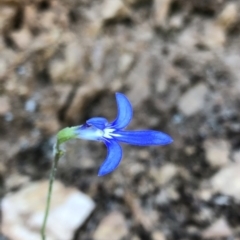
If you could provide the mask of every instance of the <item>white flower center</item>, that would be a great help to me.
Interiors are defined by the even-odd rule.
[[[112,133],[116,130],[115,129],[107,128],[106,127],[103,131],[103,137],[107,138],[112,139],[112,137],[117,136],[121,136],[118,134]]]

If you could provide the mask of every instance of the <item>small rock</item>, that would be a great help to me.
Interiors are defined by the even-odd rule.
[[[227,222],[224,218],[220,218],[208,228],[202,232],[202,236],[204,239],[215,238],[213,239],[220,238],[225,238],[229,237],[233,235],[233,233]]]
[[[169,21],[169,25],[170,29],[181,29],[183,27],[184,21],[184,16],[180,14],[176,14],[178,15],[175,15],[172,17],[171,18]]]
[[[213,194],[211,190],[212,189],[203,189],[205,188],[201,189],[197,192],[198,197],[202,200],[205,201],[210,201],[210,198],[211,200]]]
[[[165,240],[166,239],[163,233],[159,231],[154,231],[152,234],[152,239],[155,240]]]
[[[52,60],[49,65],[49,71],[51,78],[54,82],[59,82],[67,79],[66,70],[67,69],[66,66],[67,65],[65,61],[59,60]]]
[[[180,45],[186,47],[184,48],[192,49],[197,47],[195,46],[200,46],[211,49],[217,49],[222,48],[225,43],[227,38],[225,29],[215,21],[206,20],[202,21],[198,20],[195,22],[196,23],[191,25],[182,32],[179,36],[179,41]]]
[[[221,139],[209,139],[204,142],[204,144],[205,154],[207,162],[213,167],[221,167],[228,164],[230,161],[229,157],[230,153],[230,147],[229,143],[225,140]]]
[[[48,188],[48,181],[43,181],[34,183],[23,188],[20,191],[9,194],[4,197],[2,201],[2,232],[11,239],[18,240],[24,240],[28,239],[35,240],[40,240],[40,230],[44,215],[46,200],[46,196]],[[65,187],[59,182],[55,180],[53,191],[50,211],[46,231],[47,239],[56,240],[71,240],[73,237],[76,230],[83,224],[94,208],[94,202],[86,195],[73,188]]]
[[[43,50],[50,46],[55,46],[56,48],[55,44],[58,43],[61,33],[59,29],[55,28],[48,32],[42,32],[41,34],[34,38],[34,41],[32,41],[31,45],[30,45],[28,50],[31,51],[38,51]],[[46,53],[45,57],[50,56],[51,56],[53,52],[52,51],[48,51],[50,52]]]
[[[178,172],[178,170],[176,166],[172,164],[167,164],[165,165],[159,169],[153,168],[155,169],[151,169],[150,175],[152,176],[159,186],[165,185],[169,182],[175,177]]]
[[[187,116],[191,116],[195,114],[204,108],[205,99],[206,93],[207,95],[208,90],[205,84],[201,83],[200,83],[186,92],[180,99],[178,106],[179,110],[182,112]]]
[[[226,33],[224,28],[218,24],[214,22],[207,21],[204,25],[203,28],[204,29],[201,35],[199,35],[199,44],[211,49],[221,48],[225,44],[227,37],[226,38]]]
[[[186,154],[186,155],[191,156],[196,153],[196,148],[193,146],[186,146],[184,150]]]
[[[212,189],[214,193],[219,193],[227,195],[233,197],[236,201],[240,202],[240,183],[239,185],[240,179],[240,163],[234,163],[232,164],[227,166],[223,168],[219,171],[211,178],[210,183],[212,187]]]
[[[231,198],[229,196],[221,195],[220,196],[216,196],[213,200],[214,204],[221,206],[228,206],[230,204]]]
[[[138,163],[130,163],[132,164],[128,164],[127,169],[128,174],[132,177],[140,174],[145,172],[146,171],[144,166],[142,164]]]
[[[170,201],[174,201],[178,200],[180,196],[179,195],[175,188],[174,189],[171,185],[171,187],[164,188],[160,190],[160,191],[156,196],[155,201],[157,205],[162,206],[169,204]]]
[[[28,99],[25,104],[25,109],[27,112],[31,112],[31,113],[36,111],[37,105],[36,101],[33,99]]]
[[[0,117],[2,114],[2,116],[8,113],[11,109],[10,102],[9,103],[9,98],[6,96],[0,96]]]
[[[21,30],[13,32],[11,35],[11,37],[13,41],[19,49],[24,50],[26,50],[28,48],[32,41],[32,36],[30,32],[27,28],[22,28]]]
[[[96,240],[120,240],[124,238],[128,233],[128,231],[125,218],[124,217],[121,212],[118,212],[116,211],[109,214],[109,215],[102,219],[99,225],[93,235],[93,239]]]
[[[123,188],[119,187],[117,187],[116,189],[115,187],[114,194],[117,198],[121,198],[122,199],[123,198],[125,193]]]
[[[171,4],[172,0],[155,0],[154,3],[154,17],[155,25],[158,27],[166,27],[166,20],[168,16],[169,12],[169,8]]]
[[[149,151],[144,149],[139,149],[138,153],[137,151],[139,159],[145,161],[149,161],[150,156],[151,158]]]
[[[46,11],[41,14],[42,19],[41,20],[41,26],[43,29],[50,30],[54,28],[57,20],[56,18],[57,16],[55,15],[57,14],[52,11]],[[58,16],[59,18],[60,16],[60,12]]]
[[[10,22],[10,19],[14,16],[16,9],[15,7],[10,5],[9,3],[9,5],[5,4],[6,5],[2,4],[0,8],[0,31],[1,33],[3,29],[6,28],[7,24],[8,26]]]
[[[119,72],[123,74],[125,74],[131,67],[134,61],[134,56],[131,54],[126,53],[121,56],[119,62],[120,60],[119,65]]]
[[[227,4],[226,5],[222,11],[219,15],[216,21],[216,23],[222,27],[222,28],[227,30],[231,28],[238,20],[239,16],[239,12],[237,4],[233,2],[231,2]]]
[[[121,19],[125,18],[129,16],[129,10],[125,5],[122,0],[113,0],[115,1],[109,0],[105,0],[105,1],[102,8],[102,17],[104,20],[117,19]]]

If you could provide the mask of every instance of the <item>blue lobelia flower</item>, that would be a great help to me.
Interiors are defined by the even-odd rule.
[[[109,123],[106,118],[99,117],[95,117],[87,120],[85,124],[78,126],[74,127],[74,133],[77,138],[90,140],[101,141],[106,145],[108,152],[107,156],[105,160],[99,169],[98,176],[102,176],[107,174],[111,172],[117,168],[121,160],[122,156],[122,149],[118,142],[128,143],[129,144],[142,146],[157,145],[165,145],[169,144],[173,141],[170,136],[162,132],[150,130],[139,130],[135,131],[125,130],[123,129],[130,123],[133,114],[132,107],[129,101],[125,95],[121,93],[116,93],[116,98],[118,109],[118,113],[117,117],[113,122]]]

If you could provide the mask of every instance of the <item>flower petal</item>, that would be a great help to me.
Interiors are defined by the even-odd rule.
[[[95,117],[93,118],[92,118],[86,121],[86,123],[90,125],[94,125],[95,127],[100,129],[103,130],[106,126],[108,123],[107,119],[100,117]]]
[[[98,176],[102,176],[107,174],[111,172],[117,168],[121,160],[122,156],[122,150],[120,145],[115,141],[106,141],[104,142],[107,147],[108,152],[107,156],[105,160],[101,166],[98,173]]]
[[[116,98],[118,110],[118,114],[117,117],[110,125],[116,129],[121,129],[126,127],[130,122],[132,118],[133,113],[131,104],[130,102],[124,94],[120,93],[116,93]]]
[[[114,138],[119,141],[130,144],[135,145],[143,146],[156,145],[165,145],[169,144],[173,141],[171,137],[168,135],[162,132],[150,130],[141,130],[137,131],[116,131],[115,134]]]

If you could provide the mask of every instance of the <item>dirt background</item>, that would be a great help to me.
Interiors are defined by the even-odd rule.
[[[74,240],[106,239],[97,236],[96,230],[101,224],[110,231],[108,240],[127,240],[240,239],[240,29],[240,1],[214,0],[97,0],[93,1],[83,0],[32,0],[0,0],[0,186],[2,199],[8,192],[17,191],[25,184],[48,178],[52,157],[52,149],[55,134],[63,127],[81,124],[90,117],[103,116],[110,120],[114,119],[116,115],[115,91],[122,92],[128,96],[134,108],[134,117],[128,129],[154,129],[166,132],[173,137],[175,143],[164,147],[138,147],[123,145],[124,156],[120,166],[115,172],[105,177],[97,178],[97,171],[106,154],[106,148],[100,143],[80,140],[69,143],[67,153],[60,163],[57,178],[67,186],[74,186],[91,197],[96,202],[96,209],[84,224],[73,235]],[[112,230],[110,224],[116,222]]]

